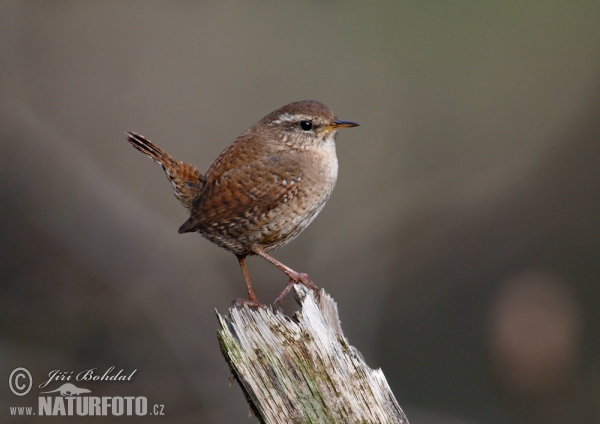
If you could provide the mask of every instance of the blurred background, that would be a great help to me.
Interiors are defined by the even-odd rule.
[[[127,144],[125,130],[141,132],[175,157],[205,169],[238,134],[268,113],[294,100],[315,99],[327,104],[342,119],[358,121],[362,126],[338,134],[339,179],[335,192],[321,215],[298,239],[273,254],[286,265],[308,273],[337,300],[346,336],[372,367],[381,367],[411,423],[600,423],[600,2],[344,2],[337,1],[261,2],[178,2],[2,1],[0,5],[0,374],[5,383],[14,367],[25,366],[33,374],[34,390],[27,396],[15,397],[4,382],[0,391],[0,421],[36,422],[35,418],[9,417],[8,406],[36,406],[38,386],[52,370],[137,369],[133,383],[82,383],[97,396],[135,395],[165,405],[165,417],[143,417],[161,422],[254,423],[239,387],[230,385],[230,373],[217,345],[215,309],[225,313],[232,299],[245,295],[245,285],[235,257],[196,235],[178,235],[177,228],[187,219],[161,169]],[[251,257],[248,267],[259,299],[270,302],[285,285],[285,276],[264,261]],[[82,421],[112,422],[109,417]]]

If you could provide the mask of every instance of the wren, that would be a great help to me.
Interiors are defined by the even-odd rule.
[[[245,262],[246,256],[257,255],[273,264],[288,276],[289,282],[276,299],[275,304],[280,303],[295,283],[302,283],[318,293],[318,289],[307,274],[294,271],[266,253],[284,245],[294,239],[314,220],[329,198],[337,180],[338,168],[335,141],[337,129],[358,126],[355,122],[338,120],[328,107],[316,101],[308,100],[289,104],[273,111],[244,132],[218,156],[204,175],[196,167],[176,160],[144,137],[133,132],[128,132],[128,142],[161,165],[173,186],[175,196],[191,216],[179,229],[179,233],[197,232],[215,244],[235,254],[238,259],[248,291],[248,300],[237,301],[259,304],[251,284]]]

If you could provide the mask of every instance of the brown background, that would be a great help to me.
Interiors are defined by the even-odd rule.
[[[165,405],[164,422],[247,423],[248,408],[238,387],[229,387],[229,372],[217,348],[215,309],[224,312],[232,299],[244,295],[243,280],[234,257],[197,236],[176,234],[186,217],[159,168],[129,146],[123,132],[131,129],[147,136],[173,155],[205,170],[224,147],[263,115],[289,102],[310,98],[328,104],[342,119],[359,121],[361,126],[338,135],[339,179],[335,192],[321,215],[297,240],[274,254],[285,263],[307,273],[337,299],[346,335],[373,367],[381,367],[412,423],[598,423],[600,413],[600,2],[390,2],[381,4],[305,1],[284,5],[274,2],[37,2],[0,2],[0,377],[5,381],[16,366],[28,367],[39,385],[51,370],[138,369],[133,383],[81,383],[97,396],[136,395]],[[286,283],[284,276],[264,261],[252,258],[248,266],[260,300],[271,301]],[[22,399],[11,394],[4,382],[0,394],[0,420],[8,419],[8,406],[37,404],[36,389]],[[15,417],[16,424],[36,421]]]

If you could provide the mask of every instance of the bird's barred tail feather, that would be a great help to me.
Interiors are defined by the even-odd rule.
[[[173,159],[170,155],[144,137],[134,132],[127,132],[128,140],[132,146],[152,159],[162,167],[173,186],[175,196],[187,211],[191,211],[194,201],[203,192],[206,181],[204,177],[196,167]]]

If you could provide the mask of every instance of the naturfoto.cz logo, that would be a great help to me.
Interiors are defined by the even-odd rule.
[[[39,392],[37,411],[32,407],[10,407],[10,415],[67,416],[127,416],[164,415],[164,405],[155,403],[149,411],[147,398],[143,396],[92,396],[90,390],[69,382],[61,384],[57,389]],[[114,374],[114,366],[102,373],[98,373],[96,368],[82,371],[76,374],[71,371],[66,372],[58,370],[51,371],[48,375],[49,378],[38,386],[41,390],[54,381],[106,381],[110,382],[125,381],[131,381],[137,369],[130,373],[126,373],[123,369]],[[9,388],[16,396],[23,396],[30,392],[33,385],[33,380],[30,372],[26,368],[20,367],[13,370],[9,377]]]

